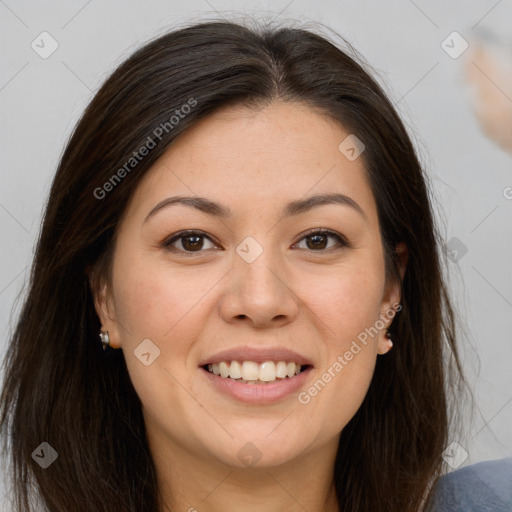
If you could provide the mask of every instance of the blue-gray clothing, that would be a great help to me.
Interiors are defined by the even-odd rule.
[[[512,512],[512,457],[503,459],[482,462],[467,466],[451,472],[441,478],[436,489],[434,511],[439,512]]]

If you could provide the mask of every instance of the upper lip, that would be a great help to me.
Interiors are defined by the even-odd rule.
[[[253,361],[258,363],[262,363],[268,361],[277,361],[294,362],[303,365],[312,365],[311,361],[306,357],[292,350],[282,347],[254,348],[245,346],[231,349],[227,349],[207,357],[200,362],[198,366],[203,366],[207,364],[219,363],[223,361]]]

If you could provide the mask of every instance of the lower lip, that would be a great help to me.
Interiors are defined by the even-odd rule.
[[[256,404],[268,404],[276,402],[299,390],[305,383],[311,373],[312,367],[309,367],[299,374],[292,377],[265,384],[248,384],[228,378],[223,378],[212,373],[200,367],[201,371],[216,389],[232,397],[247,403]]]

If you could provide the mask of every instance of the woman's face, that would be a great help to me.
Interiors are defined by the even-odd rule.
[[[375,203],[364,172],[363,163],[350,148],[349,132],[303,105],[279,102],[257,111],[228,108],[211,115],[180,136],[141,181],[120,224],[110,280],[95,299],[103,330],[109,330],[112,347],[122,347],[132,382],[142,402],[148,436],[153,447],[168,446],[204,460],[216,460],[232,466],[271,466],[300,459],[331,443],[334,451],[341,431],[360,406],[371,381],[377,355],[388,350],[384,327],[390,325],[393,305],[399,302],[399,286],[385,283],[384,258]],[[228,367],[235,377],[269,379],[268,383],[250,384],[210,373],[207,364],[219,363],[224,375]],[[312,198],[339,194],[338,199],[322,202]],[[308,367],[295,377],[295,362]],[[177,237],[183,230],[198,230],[198,234]],[[191,198],[188,203],[169,201],[179,196]]]

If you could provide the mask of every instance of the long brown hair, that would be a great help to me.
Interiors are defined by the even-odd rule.
[[[465,389],[456,340],[456,326],[443,275],[441,241],[434,222],[428,182],[403,123],[377,81],[366,71],[364,62],[347,42],[345,52],[327,37],[300,28],[254,28],[231,22],[209,21],[170,32],[141,47],[114,71],[87,107],[65,149],[52,184],[23,306],[7,351],[0,421],[11,463],[16,512],[30,512],[37,496],[50,512],[158,512],[160,504],[156,475],[146,436],[140,401],[132,385],[121,349],[105,358],[98,337],[100,326],[94,307],[88,272],[109,273],[116,232],[128,202],[142,177],[180,133],[217,109],[229,105],[261,106],[276,100],[301,102],[332,118],[364,142],[363,161],[377,206],[388,275],[400,280],[395,244],[405,242],[410,257],[402,284],[402,307],[390,326],[395,349],[378,361],[370,388],[359,410],[342,432],[335,467],[334,480],[341,511],[376,512],[418,511],[428,502],[433,484],[442,472],[442,453],[447,444],[454,402],[450,398]],[[59,453],[58,461],[45,470],[33,461],[32,453],[45,441]],[[153,144],[148,153],[127,168],[127,161],[151,139]]]

